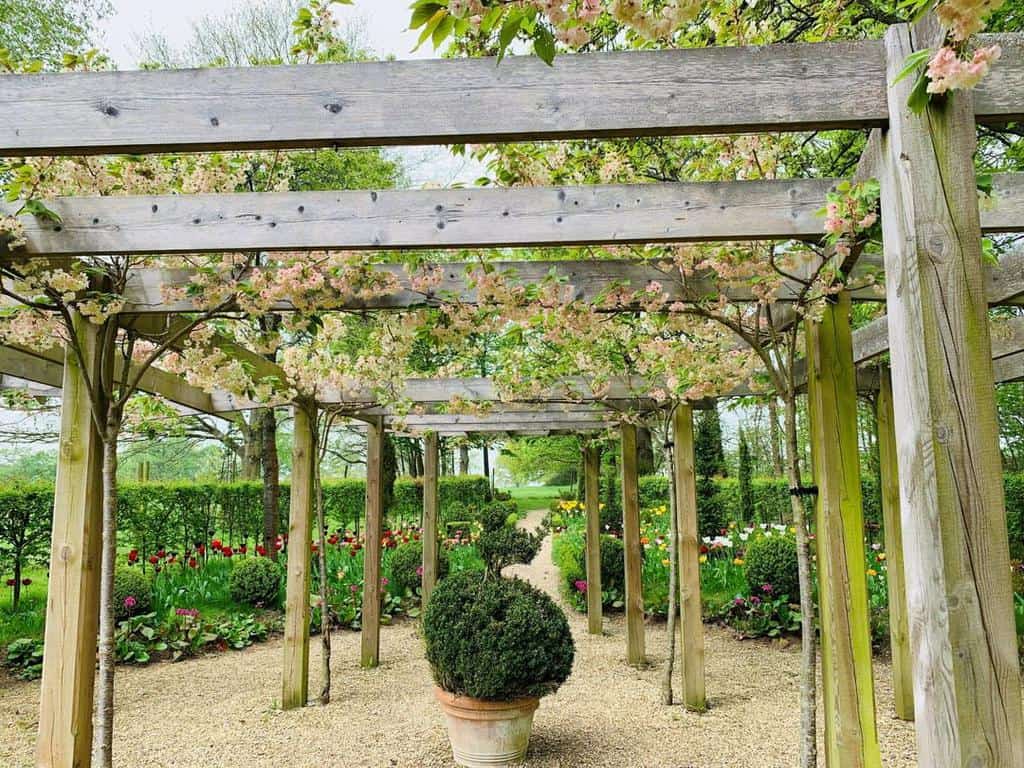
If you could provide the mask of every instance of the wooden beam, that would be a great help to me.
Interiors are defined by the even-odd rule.
[[[888,89],[891,122],[881,182],[893,392],[912,655],[918,758],[922,765],[1024,765],[1024,736],[1005,513],[981,247],[974,162],[976,135],[972,112],[972,93],[959,91],[954,98],[934,102],[920,115],[912,113],[906,103],[912,84],[906,78]],[[886,34],[888,80],[894,81],[909,54],[935,44],[937,30],[912,34],[901,24]]]
[[[439,458],[439,439],[436,432],[426,434],[423,443],[423,497],[422,570],[421,608],[425,609],[438,579],[438,549],[439,545],[438,530],[439,498],[438,482]]]
[[[896,718],[909,721],[914,719],[912,668],[903,559],[903,540],[900,507],[896,441],[891,376],[887,368],[880,372],[880,387],[875,405],[876,411],[880,473],[880,492],[884,529],[886,561],[886,580],[888,592],[889,629],[892,663],[893,693]]]
[[[644,552],[640,539],[640,518],[638,480],[637,427],[632,424],[624,423],[621,427],[621,475],[623,518],[623,536],[625,568],[625,601],[627,625],[627,663],[634,666],[640,666],[646,663],[645,646],[644,605],[642,576]]]
[[[1024,380],[1024,352],[1019,352],[1001,358],[993,362],[994,374],[994,378],[997,383],[1006,383]]]
[[[313,539],[313,485],[315,454],[314,446],[315,410],[312,405],[302,406],[296,405],[293,409],[293,441],[290,510],[289,515],[286,599],[284,631],[284,657],[282,681],[282,708],[287,710],[306,706],[308,697],[310,584],[311,550]]]
[[[381,585],[381,548],[383,509],[383,459],[385,432],[381,417],[371,417],[368,424],[367,437],[367,457],[364,550],[364,579],[362,609],[361,648],[361,667],[372,668],[379,666],[380,643]]]
[[[863,514],[857,426],[857,391],[850,322],[851,299],[844,291],[824,309],[820,322],[805,322],[808,368],[807,397],[814,476],[818,487],[815,524],[818,555],[819,596],[826,764],[830,768],[880,768],[881,762],[875,717],[871,640],[865,562]]]
[[[101,489],[102,465],[102,444],[94,423],[86,380],[101,382],[104,377],[100,364],[102,335],[99,327],[78,316],[73,324],[87,369],[83,371],[75,354],[68,348],[63,373],[63,391],[66,395],[62,404],[47,599],[38,735],[36,745],[36,765],[57,768],[87,768],[91,763],[93,697],[97,644],[102,528]]]
[[[819,212],[838,179],[783,180],[503,188],[499,187],[417,190],[335,191],[57,198],[46,203],[60,217],[59,224],[29,215],[20,216],[28,243],[12,253],[21,257],[245,251],[443,249],[478,247],[516,247],[773,239],[821,239],[824,227]],[[0,215],[15,215],[23,202],[0,203]]]
[[[586,442],[583,449],[584,469],[584,499],[586,519],[585,552],[588,630],[589,634],[600,635],[603,631],[603,612],[601,566],[600,486],[600,467],[601,445],[596,442]]]
[[[500,63],[484,58],[234,68],[15,75],[0,76],[0,110],[11,117],[0,127],[0,155],[23,155],[143,153],[237,149],[435,144],[620,136],[706,134],[861,127],[886,123],[884,60],[880,41],[852,42],[563,55],[550,68],[535,56],[508,57]],[[994,86],[1003,86],[993,107],[1002,113],[1011,90],[1004,76]],[[758,85],[760,98],[750,98],[751,83]],[[1013,56],[999,68],[1015,68]]]
[[[674,410],[672,420],[673,459],[675,478],[675,507],[677,518],[679,570],[679,599],[681,619],[683,701],[688,710],[701,712],[707,709],[705,680],[704,635],[699,565],[700,547],[697,513],[697,499],[692,408],[680,403]]]

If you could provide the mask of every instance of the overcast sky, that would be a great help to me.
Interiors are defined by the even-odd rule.
[[[138,40],[155,32],[163,35],[174,48],[182,48],[191,36],[192,23],[205,16],[218,16],[239,5],[244,4],[243,0],[110,0],[115,12],[100,24],[101,44],[120,69],[138,69]],[[391,56],[401,59],[438,57],[430,43],[413,52],[419,34],[407,30],[410,0],[356,0],[353,6],[335,5],[335,15],[342,24],[353,23],[363,27],[366,42],[382,59]],[[403,159],[413,186],[434,185],[471,184],[484,173],[483,168],[476,162],[452,155],[442,148],[430,147],[398,150]]]

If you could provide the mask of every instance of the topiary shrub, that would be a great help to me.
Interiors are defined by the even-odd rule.
[[[727,524],[726,516],[718,486],[713,479],[706,477],[698,477],[696,485],[697,495],[697,513],[699,533],[703,537],[713,537],[720,534]]]
[[[624,548],[622,540],[613,536],[606,535],[601,537],[600,543],[601,559],[601,577],[603,590],[615,589],[621,591],[625,589],[624,562]]]
[[[464,572],[451,575],[441,583],[433,593],[424,615],[423,626],[427,658],[438,686],[451,693],[489,701],[509,701],[524,697],[538,697],[554,692],[571,672],[574,656],[574,644],[565,615],[548,595],[521,580],[484,577],[479,573]]]
[[[398,547],[390,557],[390,580],[402,595],[407,591],[413,593],[421,586],[422,579],[423,546],[421,541],[411,541]],[[438,555],[438,580],[442,579],[447,575],[449,567],[448,554],[446,549],[440,547]]]
[[[236,602],[257,607],[276,607],[279,599],[281,576],[281,569],[274,561],[268,558],[258,557],[245,559],[238,562],[232,568],[229,583],[230,597]]]
[[[621,536],[623,532],[623,521],[621,508],[612,507],[608,505],[603,505],[599,511],[599,516],[600,526],[603,533],[617,536]]]
[[[120,568],[115,571],[113,597],[115,617],[116,621],[122,621],[134,616],[148,613],[152,610],[153,600],[153,588],[151,579],[141,569],[137,568]]]
[[[792,602],[799,599],[799,581],[796,544],[793,536],[776,534],[772,536],[757,537],[748,544],[745,555],[745,574],[748,585],[752,593],[759,594],[764,585],[771,585],[773,594],[777,596],[787,595]]]

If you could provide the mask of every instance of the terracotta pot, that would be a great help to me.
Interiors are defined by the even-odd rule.
[[[539,705],[539,698],[523,698],[508,702],[492,702],[457,695],[435,688],[436,697],[441,705],[446,717],[448,731],[455,761],[466,768],[483,768],[521,763],[525,757],[529,743],[534,713]]]

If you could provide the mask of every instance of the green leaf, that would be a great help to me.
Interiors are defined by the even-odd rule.
[[[409,26],[410,29],[417,29],[427,23],[436,12],[441,9],[440,3],[432,2],[426,2],[414,8]]]
[[[454,27],[455,21],[454,17],[448,13],[435,28],[432,34],[432,42],[435,49],[440,47],[443,42],[451,33]]]
[[[420,39],[416,41],[416,47],[412,50],[417,51],[421,45],[427,41],[427,38],[434,34],[434,31],[441,22],[448,14],[447,8],[439,8],[430,18],[420,34]]]
[[[523,22],[523,16],[521,12],[512,11],[508,16],[503,24],[499,33],[499,42],[498,63],[502,60],[508,47],[515,38]]]
[[[57,213],[46,207],[42,201],[35,199],[31,199],[26,201],[22,207],[16,214],[26,213],[43,219],[50,220],[56,223],[61,223],[62,219]]]
[[[978,190],[987,196],[991,196],[993,192],[993,173],[986,173],[982,174],[977,174],[976,183]]]
[[[892,82],[891,85],[895,85],[916,71],[916,69],[931,58],[933,52],[929,49],[922,49],[909,55],[905,61],[903,67]]]
[[[556,53],[554,36],[548,27],[544,25],[539,25],[536,30],[534,37],[534,53],[551,67]]]
[[[928,80],[924,72],[921,72],[908,99],[908,107],[916,114],[921,114],[926,108],[930,99],[930,95],[927,90]]]

